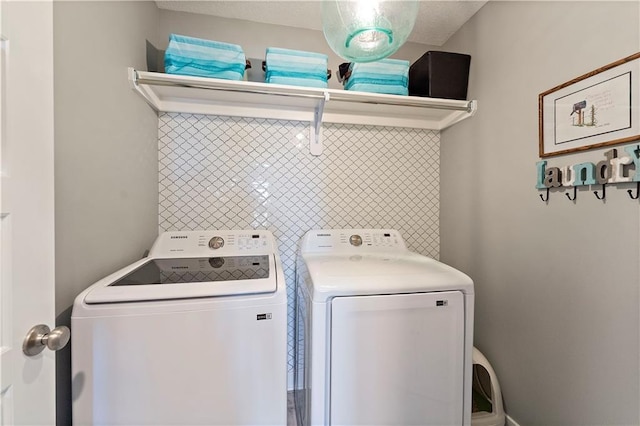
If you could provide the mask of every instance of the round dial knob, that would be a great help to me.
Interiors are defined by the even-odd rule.
[[[355,234],[351,236],[350,235],[349,241],[351,245],[356,246],[361,246],[362,244],[362,239],[360,235]]]
[[[216,236],[210,239],[209,244],[208,244],[211,249],[218,249],[224,246],[224,240],[222,237]]]

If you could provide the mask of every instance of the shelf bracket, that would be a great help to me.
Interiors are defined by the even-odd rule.
[[[322,126],[322,121],[324,110],[325,104],[330,98],[329,92],[324,92],[324,97],[320,99],[320,100],[314,111],[314,120],[311,124],[310,131],[310,144],[309,146],[311,155],[317,156],[321,155],[323,150],[323,145],[321,136]]]

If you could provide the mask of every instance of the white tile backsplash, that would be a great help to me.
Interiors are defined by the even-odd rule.
[[[402,234],[411,250],[438,259],[439,252],[439,132],[426,130],[352,125],[323,124],[324,154],[318,158],[310,155],[308,148],[309,123],[304,122],[168,113],[161,113],[159,121],[159,231],[211,229],[269,229],[278,240],[289,296],[289,372],[293,370],[293,339],[295,260],[298,241],[307,230],[321,228],[395,228]]]

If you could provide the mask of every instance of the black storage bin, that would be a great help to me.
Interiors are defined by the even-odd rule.
[[[464,54],[436,51],[428,51],[411,65],[409,71],[409,95],[449,99],[466,100],[467,96],[468,79],[471,56]]]

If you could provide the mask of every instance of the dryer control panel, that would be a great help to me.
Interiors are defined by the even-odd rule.
[[[206,231],[171,231],[160,234],[150,251],[149,255],[156,257],[173,256],[190,256],[199,257],[222,256],[249,254],[270,254],[275,252],[277,247],[272,233],[264,230],[243,230],[239,231],[223,230],[208,230]]]
[[[321,252],[341,250],[352,252],[387,251],[402,251],[406,250],[406,246],[399,232],[395,230],[381,229],[341,229],[337,230],[316,230],[308,232],[304,237],[301,248],[302,252]]]

